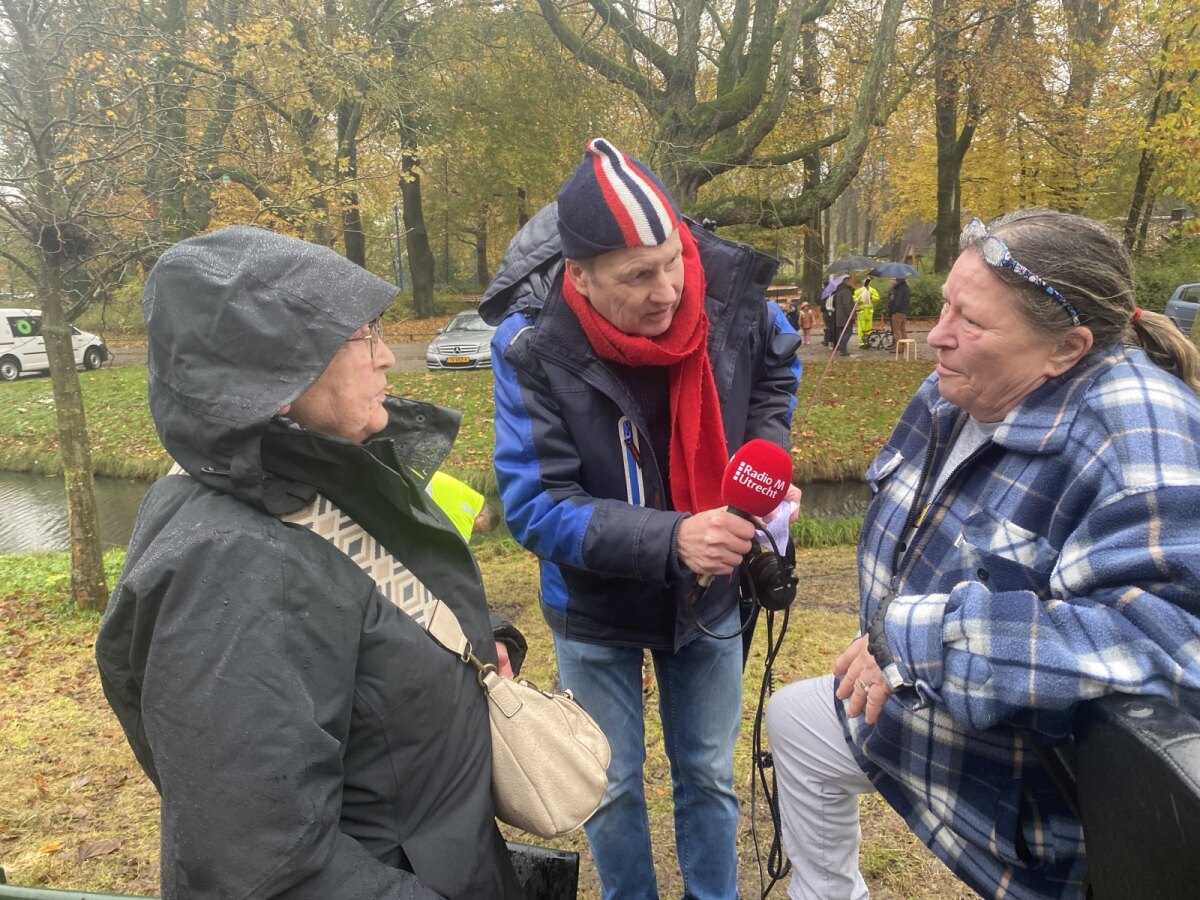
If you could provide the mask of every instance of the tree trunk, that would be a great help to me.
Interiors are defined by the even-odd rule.
[[[819,210],[801,225],[804,267],[801,287],[803,296],[807,298],[819,320],[821,316],[821,304],[820,295],[823,287],[828,233],[823,235],[822,222],[828,220]],[[806,98],[814,101],[820,98],[821,88],[819,66],[821,57],[818,49],[816,28],[805,28],[801,35],[801,85]],[[822,167],[820,153],[815,151],[804,156],[802,160],[804,173],[803,192],[814,194],[821,181]]]
[[[430,244],[423,211],[420,174],[417,170],[417,160],[406,152],[401,159],[405,176],[401,183],[405,237],[409,263],[409,274],[413,288],[413,316],[417,319],[433,317],[435,311],[433,293],[435,260]]]
[[[42,331],[48,356],[57,423],[60,454],[67,500],[71,569],[72,598],[81,609],[104,610],[109,594],[105,576],[91,461],[90,448],[78,371],[75,365],[70,326],[63,312],[70,305],[66,297],[66,287],[58,269],[51,264],[43,269],[42,300]]]
[[[574,0],[536,0],[542,16],[557,39],[583,63],[640,99],[653,128],[651,163],[676,201],[698,217],[708,216],[723,224],[766,224],[770,227],[787,227],[814,220],[854,178],[872,129],[889,116],[894,104],[885,76],[892,65],[903,0],[885,0],[878,6],[878,23],[862,51],[868,62],[860,75],[855,112],[832,132],[815,140],[816,151],[840,142],[844,149],[816,196],[786,197],[765,205],[759,197],[735,198],[727,203],[697,203],[699,189],[721,174],[749,165],[785,166],[803,159],[811,151],[808,145],[786,147],[764,156],[760,151],[782,117],[789,114],[795,63],[803,32],[838,7],[831,2],[785,4],[774,0],[741,0],[735,3],[676,2],[662,18],[633,12],[633,5],[590,2],[594,15],[577,14]]]
[[[961,227],[960,188],[962,157],[955,149],[960,145],[956,143],[943,154],[939,147],[937,174],[937,209],[934,233],[935,245],[934,272],[944,273],[949,271],[958,253],[958,245]]]
[[[1148,209],[1148,199],[1150,195],[1150,188],[1156,169],[1156,151],[1147,144],[1142,150],[1139,162],[1138,172],[1124,229],[1123,240],[1126,247],[1132,251],[1138,243],[1137,234],[1144,211]],[[1160,67],[1156,81],[1156,93],[1146,121],[1146,134],[1152,133],[1159,118],[1161,108],[1166,114],[1178,110],[1179,102],[1174,100],[1172,93],[1166,86],[1167,72],[1165,65]],[[1170,50],[1170,37],[1164,39],[1161,50],[1164,55]]]
[[[958,63],[960,34],[949,8],[956,0],[933,0],[930,27],[935,69],[934,104],[937,153],[936,192],[937,207],[934,234],[934,271],[941,273],[949,270],[957,254],[961,215],[959,203],[961,168],[970,141],[961,141],[958,132],[958,109],[960,90]]]
[[[488,228],[485,220],[479,223],[476,228],[472,230],[475,242],[476,280],[481,291],[486,289],[491,280],[488,262]]]
[[[342,200],[342,233],[346,258],[366,269],[366,244],[363,226],[359,194],[353,187],[358,179],[357,138],[362,116],[362,102],[343,100],[338,106],[338,160],[341,168],[336,174],[338,179],[351,187],[341,192]]]

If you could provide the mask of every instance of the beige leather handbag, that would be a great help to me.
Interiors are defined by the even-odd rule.
[[[501,821],[548,839],[578,829],[598,809],[607,787],[607,769],[611,756],[609,744],[594,720],[573,699],[570,692],[545,692],[526,681],[501,677],[494,666],[478,660],[451,609],[439,601],[429,608],[428,633],[441,646],[475,669],[487,695],[492,745],[492,785],[497,816]]]

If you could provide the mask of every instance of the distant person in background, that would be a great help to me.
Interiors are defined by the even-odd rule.
[[[854,319],[855,307],[856,277],[852,272],[840,283],[830,298],[833,302],[835,338],[839,354],[844,357],[850,357],[848,347]]]
[[[485,502],[474,520],[472,534],[479,535],[491,533],[498,527],[501,521],[501,516],[495,505],[489,501]]]
[[[475,528],[475,523],[485,504],[483,495],[462,481],[439,470],[434,472],[427,487],[428,493],[447,516],[465,540],[469,540]]]
[[[836,316],[834,302],[833,291],[828,283],[822,293],[821,310],[824,328],[824,334],[823,347],[833,348],[837,340],[837,333],[835,329]],[[829,284],[833,283],[832,277]]]
[[[1038,751],[1068,744],[1078,704],[1116,692],[1162,696],[1200,715],[1200,427],[1200,354],[1165,316],[1136,307],[1132,260],[1118,236],[1086,218],[1052,211],[1026,210],[964,228],[960,253],[945,283],[940,319],[927,338],[939,361],[865,475],[875,493],[859,537],[860,635],[836,660],[831,674],[790,685],[775,693],[765,715],[779,791],[783,845],[794,869],[788,892],[792,900],[867,897],[859,866],[859,795],[877,790],[953,873],[983,897],[1028,900],[1083,897],[1088,864],[1080,823]]]
[[[802,301],[799,308],[798,323],[803,345],[811,345],[811,332],[815,323],[815,316],[808,302]]]
[[[868,346],[867,339],[873,327],[875,303],[879,300],[878,293],[871,285],[871,277],[867,275],[861,288],[856,292],[857,328],[860,349],[864,349]]]
[[[911,294],[909,286],[904,278],[893,279],[891,288],[888,295],[888,312],[893,336],[897,341],[907,339],[907,323]]]
[[[799,331],[799,309],[795,300],[788,300],[784,308],[785,315],[788,321],[797,332]]]

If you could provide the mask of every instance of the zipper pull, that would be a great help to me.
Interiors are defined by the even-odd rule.
[[[629,450],[637,466],[642,469],[642,461],[640,451],[633,440],[633,431],[631,422],[627,420],[623,424],[623,430],[624,442]]]

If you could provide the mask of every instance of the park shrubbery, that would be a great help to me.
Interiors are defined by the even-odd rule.
[[[1169,241],[1155,254],[1141,256],[1136,263],[1136,291],[1138,304],[1145,309],[1162,312],[1176,286],[1183,283],[1200,282],[1200,234]]]
[[[911,304],[909,314],[910,318],[931,317],[937,317],[943,302],[942,287],[945,281],[945,276],[937,274],[924,274],[916,278],[907,280],[911,290]]]

